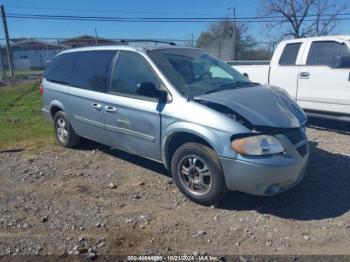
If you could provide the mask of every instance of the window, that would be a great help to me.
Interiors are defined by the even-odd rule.
[[[137,95],[137,87],[138,83],[145,82],[151,82],[158,86],[160,82],[154,73],[143,57],[136,53],[130,52],[120,51],[117,59],[114,71],[112,77],[112,82],[111,91],[130,95]]]
[[[71,75],[76,55],[76,53],[66,53],[56,57],[49,65],[44,75],[44,76],[48,81],[65,84],[70,84],[71,80]]]
[[[338,55],[339,56],[349,56],[350,52],[346,44],[344,44],[332,41],[325,41],[321,42],[313,42],[310,49],[308,56],[307,63],[305,64],[310,65],[324,65],[328,66],[333,67],[336,65]]]
[[[77,53],[77,57],[72,76],[72,80],[71,82],[73,86],[81,88],[98,92],[105,92],[107,84],[108,76],[111,64],[115,51],[107,50],[101,50],[97,51],[86,51]]]
[[[157,49],[148,51],[148,54],[162,72],[177,90],[185,97],[190,98],[214,92],[218,92],[229,89],[247,88],[255,85],[238,72],[231,66],[203,51],[194,49],[178,48],[162,49]]]
[[[292,44],[287,44],[284,49],[281,57],[279,63],[281,65],[295,65],[301,44],[302,43],[294,43]]]

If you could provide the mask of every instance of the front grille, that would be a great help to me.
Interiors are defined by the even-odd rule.
[[[304,157],[307,153],[307,145],[305,142],[305,144],[297,148],[297,152],[298,151],[300,155]]]
[[[306,139],[304,133],[301,128],[298,128],[294,129],[290,129],[282,130],[282,134],[283,134],[290,140],[293,145],[295,145],[301,142]]]

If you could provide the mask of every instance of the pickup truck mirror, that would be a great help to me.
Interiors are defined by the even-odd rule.
[[[335,68],[340,68],[338,69],[345,68],[350,68],[350,56],[338,56],[336,61]]]

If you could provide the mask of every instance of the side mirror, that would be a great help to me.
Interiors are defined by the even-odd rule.
[[[350,68],[350,56],[338,56],[336,61],[335,68],[340,68],[338,69],[345,68]]]
[[[167,92],[160,90],[151,82],[139,82],[137,86],[137,94],[148,97],[153,98],[166,98],[167,96]]]
[[[243,76],[247,78],[248,80],[249,78],[249,77],[248,73],[243,73]]]

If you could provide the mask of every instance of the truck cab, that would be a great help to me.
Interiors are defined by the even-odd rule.
[[[273,57],[269,66],[254,65],[246,66],[233,66],[238,70],[249,75],[250,80],[283,88],[291,97],[295,99],[302,108],[311,115],[336,118],[347,121],[350,120],[350,36],[328,36],[326,37],[320,37],[296,39],[284,41],[280,43],[274,53]]]

